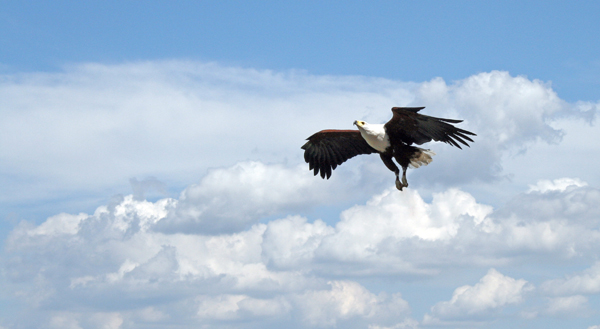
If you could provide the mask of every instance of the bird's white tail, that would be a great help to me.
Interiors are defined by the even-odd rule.
[[[433,161],[432,156],[436,154],[431,150],[418,148],[418,151],[417,151],[411,156],[409,167],[412,168],[418,168],[423,165],[428,165],[428,164]]]

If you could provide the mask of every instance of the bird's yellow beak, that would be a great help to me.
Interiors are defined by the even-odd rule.
[[[355,120],[353,124],[359,127],[363,126],[364,124],[364,122],[362,121]]]

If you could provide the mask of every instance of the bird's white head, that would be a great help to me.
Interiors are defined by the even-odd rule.
[[[389,137],[387,135],[383,124],[370,124],[364,121],[356,120],[354,123],[358,128],[362,136],[367,142],[370,146],[381,152],[385,152],[390,145],[389,141]]]
[[[355,120],[353,124],[360,128],[368,124],[365,121]]]

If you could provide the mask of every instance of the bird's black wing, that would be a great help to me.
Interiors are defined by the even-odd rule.
[[[391,120],[387,123],[384,126],[390,138],[391,142],[402,142],[408,145],[414,143],[419,145],[433,140],[448,143],[461,149],[460,143],[469,146],[467,141],[474,142],[468,135],[477,136],[473,133],[456,127],[450,123],[459,123],[463,121],[461,120],[438,118],[416,113],[423,108],[410,108],[392,107],[393,116]]]
[[[324,130],[314,134],[307,139],[308,141],[301,148],[305,150],[304,155],[304,159],[309,165],[309,170],[314,170],[314,176],[320,172],[321,177],[329,179],[333,170],[347,160],[357,155],[363,154],[380,153],[370,146],[362,137],[358,130]]]

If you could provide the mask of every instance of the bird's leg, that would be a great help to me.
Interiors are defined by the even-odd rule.
[[[403,167],[402,185],[404,187],[408,187],[408,183],[406,177],[406,175],[407,167]],[[401,187],[400,190],[402,190]]]
[[[401,192],[403,187],[404,186],[400,183],[399,176],[399,169],[393,161],[392,159],[393,159],[391,154],[386,152],[387,153],[380,153],[380,156],[386,167],[395,173],[396,177],[395,183],[397,190],[398,188]]]

